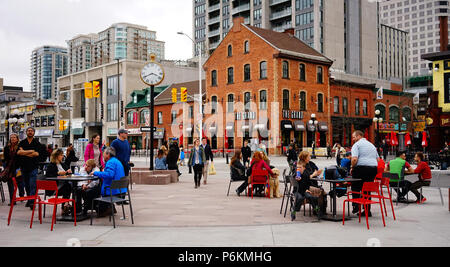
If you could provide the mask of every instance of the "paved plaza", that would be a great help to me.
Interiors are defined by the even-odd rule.
[[[233,183],[228,197],[226,196],[229,180],[229,170],[224,158],[215,158],[215,164],[218,174],[208,177],[208,184],[194,189],[193,174],[189,174],[187,167],[181,167],[180,182],[167,185],[133,185],[132,198],[135,225],[131,224],[128,205],[125,210],[127,216],[126,220],[121,220],[122,212],[119,206],[116,218],[117,228],[113,229],[112,224],[108,218],[94,218],[94,226],[89,226],[89,219],[78,223],[76,227],[70,222],[58,222],[55,226],[54,231],[50,233],[50,207],[41,226],[36,218],[32,229],[29,228],[30,210],[19,203],[14,210],[11,226],[7,226],[8,207],[6,202],[0,204],[0,245],[5,246],[66,246],[67,241],[74,238],[83,246],[197,246],[203,247],[218,246],[267,247],[278,246],[367,246],[367,242],[379,242],[381,246],[450,246],[450,215],[448,209],[448,189],[442,190],[445,203],[442,207],[438,189],[424,188],[424,194],[428,200],[425,204],[399,204],[395,208],[397,220],[393,220],[390,210],[384,228],[378,208],[372,208],[373,217],[369,219],[371,230],[367,230],[364,219],[359,225],[357,218],[350,219],[343,227],[342,222],[319,221],[314,217],[298,213],[296,221],[291,222],[289,214],[284,218],[280,213],[281,199],[238,197],[234,191],[240,183]],[[282,170],[287,167],[285,157],[273,157],[271,164]],[[321,168],[331,165],[336,161],[320,158],[313,161]],[[137,167],[148,166],[148,158],[132,158]],[[338,202],[338,214],[342,214],[342,197]],[[326,183],[324,189],[329,190]],[[411,199],[416,198],[410,193]]]

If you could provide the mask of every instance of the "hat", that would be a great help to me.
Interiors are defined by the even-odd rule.
[[[348,152],[344,155],[347,157],[351,156],[351,152]]]
[[[124,129],[120,129],[118,132],[118,134],[127,133],[128,135],[128,130]]]

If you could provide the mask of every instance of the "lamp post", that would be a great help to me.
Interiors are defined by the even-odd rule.
[[[380,148],[380,139],[379,128],[379,124],[383,122],[383,118],[381,118],[381,112],[378,110],[376,110],[375,113],[375,118],[374,116],[373,120],[377,125],[377,133],[376,142],[376,146],[379,151]]]
[[[199,134],[200,140],[202,139],[203,129],[202,130],[203,124],[203,112],[202,101],[203,97],[202,88],[202,50],[200,44],[198,47],[198,56],[199,60],[198,64],[199,78],[199,92],[200,96],[198,100],[199,104],[199,115],[201,119],[200,121],[199,130]],[[194,46],[196,45],[194,40],[188,35],[182,32],[177,32],[177,34],[186,36],[188,38],[193,42]]]
[[[312,152],[311,159],[316,159],[315,149],[316,145],[316,136],[318,121],[316,118],[316,114],[312,114],[311,117],[310,121],[308,122],[310,126],[313,126],[314,128],[314,134]]]

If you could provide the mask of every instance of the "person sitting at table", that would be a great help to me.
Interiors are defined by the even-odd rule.
[[[63,162],[64,154],[61,149],[57,149],[52,152],[50,159],[50,164],[48,164],[45,175],[47,177],[54,177],[71,175],[72,173],[71,169]],[[72,191],[72,187],[69,182],[58,183],[58,196],[63,196],[64,199],[69,199]],[[71,208],[69,203],[65,203],[62,207],[63,216],[67,216],[70,215],[70,210]],[[55,192],[52,191],[47,191],[46,194],[50,196]]]
[[[346,169],[348,174],[350,173],[351,167],[351,152],[347,152],[345,155],[345,157],[341,160],[341,164],[340,166]]]
[[[256,151],[253,156],[250,166],[250,174],[248,179],[248,183],[251,184],[251,179],[252,179],[251,173],[256,170],[267,170],[270,176],[274,176],[274,174],[271,169],[269,165],[264,161],[264,153],[259,151]],[[253,189],[255,190],[255,195],[260,196],[264,195],[263,194],[264,186],[262,185],[255,185]],[[264,177],[260,177],[257,176],[253,177],[256,180],[260,180],[264,179]]]
[[[299,161],[303,161],[306,165],[306,169],[310,175],[311,178],[315,177],[319,177],[323,172],[323,170],[319,170],[319,169],[316,164],[315,164],[311,161],[311,157],[310,153],[306,151],[302,151],[299,155]],[[311,185],[309,189],[314,195],[319,197],[319,204],[321,208],[323,214],[326,214],[327,200],[327,194],[324,189],[319,186],[317,181],[313,180],[311,180]]]
[[[382,178],[382,176],[386,167],[386,166],[385,162],[381,156],[379,158],[377,169],[377,174],[375,178],[377,180],[381,180]]]
[[[78,182],[77,187],[78,185],[77,192],[77,197],[76,210],[83,211],[83,215],[87,215],[87,212],[91,205],[92,200],[100,196],[99,180],[90,180]],[[93,158],[86,161],[86,162],[80,172],[80,175],[85,176],[89,176],[89,174],[93,172],[100,171],[96,164],[96,162]],[[81,198],[84,202],[84,205],[81,204]]]
[[[241,151],[237,150],[231,160],[230,165],[231,179],[234,181],[244,181],[236,190],[237,195],[240,196],[240,195],[245,189],[248,185],[248,179],[245,173],[246,169],[244,165],[241,163],[242,155]]]
[[[298,187],[294,187],[293,191],[295,197],[294,208],[291,213],[291,220],[294,221],[296,217],[296,212],[300,211],[300,209],[306,198],[313,207],[314,212],[318,217],[319,221],[322,214],[318,205],[318,197],[314,196],[309,189],[312,183],[311,176],[309,172],[306,167],[307,163],[303,161],[298,161],[297,166],[297,171],[300,175],[295,177],[298,182]]]
[[[427,162],[424,161],[424,156],[422,152],[419,152],[415,154],[415,158],[414,159],[417,163],[417,168],[413,170],[413,172],[409,171],[406,173],[410,173],[419,174],[419,180],[413,183],[408,187],[409,191],[413,192],[417,199],[416,203],[419,204],[423,203],[427,200],[423,195],[419,194],[421,193],[417,190],[424,186],[430,186],[431,181],[432,177],[431,170]]]
[[[404,173],[413,173],[414,171],[411,166],[406,160],[406,153],[402,151],[398,151],[396,159],[390,161],[386,166],[385,171],[393,174],[397,174],[400,180],[392,179],[390,181],[390,187],[399,187],[402,189],[396,188],[397,196],[399,201],[406,201],[405,197],[408,192],[411,185],[411,182],[407,180],[404,180]],[[405,172],[405,168],[407,169]]]
[[[96,176],[102,179],[101,196],[110,196],[110,193],[113,195],[121,195],[127,192],[126,189],[121,190],[115,189],[111,192],[109,188],[113,180],[119,180],[123,177],[125,177],[125,173],[124,168],[122,164],[116,157],[116,150],[112,147],[107,147],[104,152],[103,155],[105,163],[105,167],[103,171],[99,171],[91,172],[90,176],[91,175]],[[98,211],[99,217],[103,217],[111,215],[111,207],[108,203],[100,202]]]

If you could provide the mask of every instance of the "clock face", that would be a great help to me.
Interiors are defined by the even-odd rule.
[[[148,85],[157,85],[161,83],[163,81],[164,77],[164,71],[161,66],[157,63],[153,62],[151,62],[144,66],[144,67],[141,72],[141,77],[142,81]]]

